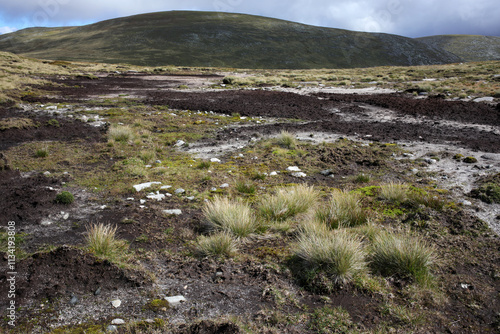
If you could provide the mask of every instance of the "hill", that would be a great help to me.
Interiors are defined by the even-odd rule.
[[[468,35],[437,35],[416,39],[427,44],[432,47],[444,50],[453,54],[461,58],[465,61],[475,61],[500,60],[500,37],[490,36]]]
[[[461,61],[457,56],[414,39],[389,34],[356,32],[345,30],[312,26],[282,20],[250,15],[210,12],[173,11],[138,15],[110,20],[79,27],[47,28],[30,28],[0,36],[0,50],[38,58],[61,60],[118,63],[122,62],[138,65],[156,66],[167,65],[229,67],[242,68],[348,68],[395,65],[399,66],[447,63]]]

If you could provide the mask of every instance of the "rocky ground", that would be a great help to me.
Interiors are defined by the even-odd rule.
[[[17,263],[16,292],[18,331],[45,332],[59,328],[63,332],[110,329],[127,332],[168,328],[176,333],[232,333],[240,331],[301,333],[318,331],[310,315],[324,306],[340,306],[349,313],[351,330],[366,331],[408,332],[493,333],[499,329],[500,257],[500,204],[487,203],[469,195],[486,179],[500,173],[500,110],[497,102],[450,101],[441,96],[422,96],[372,89],[352,91],[324,88],[278,88],[268,87],[238,90],[220,86],[222,75],[174,76],[130,73],[101,75],[97,78],[77,77],[50,77],[51,84],[37,87],[42,93],[24,95],[22,105],[0,108],[1,125],[14,120],[20,125],[0,128],[1,175],[0,182],[2,225],[13,220],[22,238],[23,259]],[[188,111],[200,122],[208,122],[209,115],[225,115],[237,121],[218,126],[218,122],[210,123],[210,132],[180,143],[177,137],[171,144],[174,152],[198,159],[218,159],[232,171],[256,166],[261,172],[281,174],[274,185],[302,182],[324,188],[354,187],[352,178],[365,172],[381,180],[400,180],[442,191],[449,205],[447,211],[421,211],[418,221],[427,222],[421,233],[439,250],[442,260],[437,272],[441,303],[428,296],[407,303],[409,284],[395,279],[386,282],[391,292],[384,295],[344,288],[328,294],[311,291],[301,286],[286,262],[294,233],[260,236],[239,246],[243,256],[223,261],[195,258],[192,254],[192,242],[201,231],[203,192],[224,184],[232,187],[232,177],[200,181],[196,192],[182,183],[172,184],[171,194],[162,201],[151,200],[129,188],[125,191],[102,187],[90,187],[80,175],[111,171],[120,157],[106,150],[108,124],[118,110],[130,110],[129,123],[151,122],[151,132],[161,134],[181,133],[187,124],[163,125],[153,117],[161,112],[168,117],[180,117]],[[132,267],[125,268],[95,257],[81,249],[87,223],[102,222],[118,226],[118,236],[128,241],[135,254]],[[276,162],[272,156],[258,153],[259,143],[284,131],[293,132],[308,154],[285,161],[307,170],[306,176],[300,179],[284,173],[287,166]],[[58,143],[66,150],[85,156],[85,160],[54,157],[54,164],[47,171],[31,162],[33,145],[41,143],[49,147]],[[75,194],[75,202],[69,206],[53,202],[55,194],[66,188]],[[6,271],[0,272],[0,305],[5,313],[7,298]],[[403,305],[417,314],[414,318],[397,313],[389,305]],[[171,296],[182,296],[187,301],[177,304],[160,302]],[[344,140],[350,145],[333,148],[323,145]],[[318,173],[327,168],[334,170],[334,177]],[[180,214],[166,215],[165,209],[180,210]],[[382,219],[381,224],[395,224],[391,219]],[[137,178],[137,184],[154,180]],[[123,319],[127,325],[117,324],[116,319]],[[14,330],[3,322],[3,330]],[[7,264],[7,256],[3,256],[3,269]],[[166,166],[167,156],[159,164]]]

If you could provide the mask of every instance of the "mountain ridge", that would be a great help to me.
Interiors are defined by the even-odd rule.
[[[350,68],[359,67],[427,65],[460,62],[463,58],[428,41],[381,33],[366,33],[340,29],[319,27],[278,19],[246,14],[188,11],[170,11],[136,15],[102,21],[90,25],[54,28],[29,28],[0,36],[0,50],[43,59],[116,63],[128,63],[136,65],[159,66],[171,65],[216,67],[305,69],[310,68]]]

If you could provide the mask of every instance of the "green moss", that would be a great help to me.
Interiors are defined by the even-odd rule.
[[[74,202],[74,198],[73,194],[67,191],[64,191],[58,194],[57,195],[55,199],[55,203],[68,205]]]
[[[330,308],[328,305],[323,307],[315,310],[312,314],[309,323],[309,328],[316,333],[324,334],[343,333],[355,333],[359,332],[356,327],[351,318],[350,314],[343,308],[339,306],[338,307]]]
[[[468,163],[476,163],[477,161],[478,160],[474,157],[468,156],[469,157],[465,157],[463,160],[463,162]]]
[[[353,190],[353,192],[358,193],[362,195],[371,197],[376,196],[377,193],[380,188],[380,186],[368,186],[366,187],[360,188]]]
[[[170,308],[169,302],[163,299],[154,299],[150,301],[144,306],[145,311],[146,310],[149,310],[155,312],[160,312]]]

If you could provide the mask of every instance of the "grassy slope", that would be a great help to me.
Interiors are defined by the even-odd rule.
[[[435,36],[431,36],[416,39],[427,44],[432,47],[443,49],[456,55],[466,61],[500,60],[500,37],[490,36],[466,35],[439,35]]]
[[[208,12],[175,11],[146,14],[110,20],[80,27],[50,28],[32,28],[0,36],[0,50],[7,51],[39,58],[105,62],[115,63],[124,62],[139,65],[157,66],[169,64],[188,66],[213,66],[247,68],[347,68],[386,65],[414,65],[457,62],[459,58],[444,51],[431,48],[424,43],[412,39],[394,35],[363,33],[337,29],[316,27],[281,20],[249,15]]]

